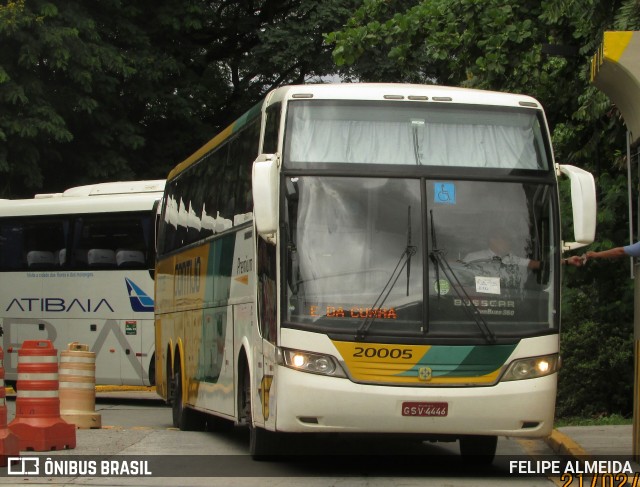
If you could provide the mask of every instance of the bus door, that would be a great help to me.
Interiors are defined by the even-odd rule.
[[[57,329],[69,329],[65,341],[60,345],[66,348],[68,343],[75,342],[88,345],[90,350],[96,354],[96,383],[115,385],[143,385],[143,367],[152,358],[146,356],[151,351],[143,349],[143,340],[147,340],[148,348],[154,346],[153,327],[153,319],[149,312],[137,312],[132,307],[132,301],[139,298],[131,289],[132,284],[136,286],[135,282],[116,270],[97,270],[86,272],[75,272],[79,279],[78,286],[73,292],[77,296],[69,298],[75,315],[74,319],[66,318],[66,323],[60,323]]]
[[[276,372],[277,313],[276,246],[268,243],[263,238],[258,238],[257,267],[257,289],[258,297],[257,308],[258,326],[253,327],[253,333],[259,335],[254,343],[259,344],[256,349],[259,360],[257,371],[258,390],[260,394],[260,403],[262,407],[262,415],[257,417],[264,421],[265,427],[271,430],[275,429],[277,387]]]
[[[96,372],[96,384],[123,385],[120,364],[123,356],[122,345],[118,342],[119,328],[119,320],[101,317],[96,319],[86,318],[75,319],[70,331],[72,338],[69,343],[76,342],[80,344],[88,345],[90,351],[96,354],[95,358]]]

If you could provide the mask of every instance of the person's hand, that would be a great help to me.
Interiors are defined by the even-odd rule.
[[[587,260],[583,257],[585,256],[579,256],[575,255],[567,258],[566,259],[567,264],[570,265],[577,267],[581,267],[586,261]]]
[[[590,260],[595,258],[596,251],[588,251],[584,254],[583,255],[584,261],[585,263]]]

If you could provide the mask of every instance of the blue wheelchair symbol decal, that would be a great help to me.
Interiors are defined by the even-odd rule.
[[[456,204],[456,191],[455,184],[451,182],[434,182],[434,203],[443,204]]]

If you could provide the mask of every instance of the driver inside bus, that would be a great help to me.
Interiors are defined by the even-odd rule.
[[[524,258],[511,253],[512,246],[510,240],[503,235],[497,234],[489,237],[488,242],[488,248],[467,254],[463,260],[465,263],[488,262],[494,262],[506,265],[517,265],[521,267],[525,267],[531,269],[540,269],[540,261]]]
[[[510,239],[500,234],[496,234],[489,237],[487,249],[469,253],[465,257],[463,261],[468,264],[476,262],[486,262],[491,261],[500,263],[506,265],[517,265],[521,267],[536,270],[541,269],[541,261],[526,258],[511,254],[512,247]],[[584,265],[584,259],[579,256],[571,256],[560,261],[564,265],[571,265],[577,267]]]

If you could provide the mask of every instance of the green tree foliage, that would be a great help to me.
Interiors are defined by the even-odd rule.
[[[626,167],[624,158],[625,128],[619,114],[605,95],[590,84],[590,63],[605,30],[640,30],[640,4],[634,0],[614,0],[608,3],[597,0],[364,0],[342,29],[328,34],[325,40],[334,46],[334,60],[356,81],[400,81],[440,84],[525,93],[538,98],[544,105],[552,134],[557,161],[573,164],[591,171],[596,177],[599,202],[597,241],[590,249],[603,249],[628,243]],[[633,311],[632,282],[629,277],[629,261],[597,261],[582,269],[567,269],[564,277],[562,349],[564,367],[560,374],[558,413],[564,415],[614,413],[631,414],[633,382]],[[570,205],[568,201],[562,207],[563,235],[570,241]]]
[[[124,54],[118,42],[104,43],[101,38],[113,35],[115,41],[126,38],[125,48],[140,53],[144,52],[139,39],[108,32],[101,20],[88,16],[82,1],[54,2],[18,0],[0,8],[0,68],[4,73],[0,86],[1,113],[0,128],[4,134],[0,151],[0,169],[4,173],[2,191],[6,195],[43,187],[44,178],[56,181],[93,180],[118,174],[125,178],[133,175],[127,164],[125,153],[142,146],[141,128],[126,116],[128,109],[118,101],[123,95],[122,82],[133,76],[145,60]],[[102,3],[98,7],[104,7],[112,13],[115,6]],[[127,23],[123,21],[121,29],[127,31]]]
[[[30,196],[35,192],[50,192],[94,181],[165,177],[170,169],[262,97],[271,87],[308,81],[339,72],[351,80],[433,83],[526,93],[537,97],[545,106],[558,161],[584,167],[596,174],[599,200],[598,242],[590,248],[608,248],[626,243],[625,129],[619,114],[604,95],[589,83],[589,63],[606,30],[640,29],[640,4],[635,0],[329,0],[193,0],[178,2],[167,0],[0,0],[0,197]],[[563,299],[563,370],[560,376],[559,413],[567,415],[616,412],[630,415],[632,394],[630,350],[633,314],[628,262],[597,262],[584,269],[566,269]],[[563,205],[563,233],[568,237],[569,205]]]
[[[633,281],[630,277],[630,259],[622,259],[617,261],[595,260],[582,269],[567,268],[563,279],[561,351],[563,362],[559,377],[557,416],[595,416],[613,414],[631,416],[633,400]],[[598,179],[598,187],[601,197],[599,204],[598,227],[599,240],[588,248],[595,250],[601,250],[619,245],[628,240],[628,227],[622,216],[626,215],[627,199],[627,181],[625,175],[617,174],[614,178],[608,173],[602,173]],[[568,191],[565,190],[564,207],[565,213],[569,206]],[[568,227],[564,234],[569,235]]]
[[[186,2],[138,0],[131,2],[120,0],[8,0],[0,1],[0,178],[0,197],[29,196],[38,191],[58,191],[73,185],[105,180],[165,177],[169,170],[255,103],[270,89],[281,84],[295,83],[331,74],[337,70],[321,34],[338,28],[361,0],[315,2],[311,0],[193,0]]]

